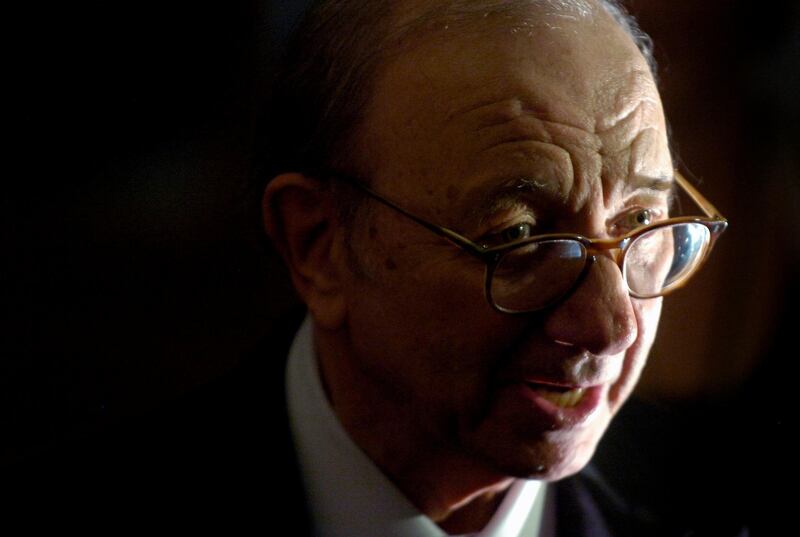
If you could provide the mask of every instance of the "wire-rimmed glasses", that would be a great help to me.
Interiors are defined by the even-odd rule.
[[[493,247],[483,246],[450,229],[433,224],[411,213],[367,186],[358,178],[328,170],[324,175],[343,181],[361,190],[372,198],[404,215],[486,263],[485,295],[492,308],[505,313],[528,313],[544,309],[562,300],[577,287],[598,254],[612,250],[621,251],[615,258],[631,296],[638,298],[652,298],[665,295],[683,286],[702,266],[718,238],[727,226],[727,221],[705,197],[676,170],[675,183],[705,212],[705,217],[688,216],[671,218],[641,227],[623,236],[610,239],[592,239],[580,235],[563,233],[540,235]]]

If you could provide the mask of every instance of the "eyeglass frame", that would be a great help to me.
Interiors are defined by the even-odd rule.
[[[706,217],[690,216],[674,217],[640,227],[620,237],[611,239],[591,239],[578,234],[562,233],[542,234],[491,247],[480,245],[459,233],[448,228],[434,224],[410,212],[391,200],[367,186],[363,179],[333,170],[326,170],[322,173],[310,175],[323,176],[342,181],[355,187],[375,200],[391,208],[432,232],[446,239],[469,254],[481,260],[486,266],[484,288],[485,297],[490,306],[497,311],[508,314],[526,314],[546,309],[567,298],[580,284],[592,263],[596,262],[596,255],[604,251],[619,250],[621,255],[616,256],[615,263],[623,272],[623,264],[628,246],[637,238],[653,230],[680,224],[695,223],[705,226],[709,231],[709,244],[703,255],[691,272],[675,285],[669,287],[659,294],[644,296],[633,292],[623,277],[630,296],[643,299],[665,296],[682,287],[699,271],[709,256],[718,238],[728,226],[728,221],[678,170],[674,170],[674,181],[704,213]],[[570,288],[545,305],[533,310],[523,311],[508,310],[496,304],[491,291],[491,285],[494,272],[500,261],[507,253],[532,243],[548,240],[570,240],[580,243],[586,251],[586,259],[581,273]]]

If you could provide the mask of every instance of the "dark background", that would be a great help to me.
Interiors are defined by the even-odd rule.
[[[257,118],[281,42],[305,2],[252,0],[220,3],[214,7],[194,2],[85,2],[68,6],[37,5],[10,13],[5,75],[7,132],[0,269],[4,315],[0,370],[0,465],[10,465],[45,450],[57,450],[74,436],[148,411],[230,370],[294,301],[285,274],[260,231],[258,188],[250,172]],[[800,259],[800,60],[800,11],[796,2],[637,0],[627,3],[655,42],[663,97],[678,155],[700,183],[700,188],[732,223],[698,280],[665,302],[664,321],[635,402],[625,409],[597,455],[624,486],[661,503],[693,502],[697,510],[747,520],[757,531],[776,524],[789,500],[775,491],[795,462],[787,431],[795,428],[793,392],[797,357],[794,314]],[[641,479],[648,471],[663,481]]]

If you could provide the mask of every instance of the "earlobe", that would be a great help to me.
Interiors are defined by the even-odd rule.
[[[318,326],[334,330],[343,323],[345,315],[344,283],[342,278],[346,276],[346,265],[341,258],[341,249],[337,241],[341,241],[341,230],[338,222],[335,205],[328,190],[317,180],[298,173],[287,173],[275,177],[265,188],[262,204],[265,229],[288,266],[293,283],[299,295],[308,307]]]

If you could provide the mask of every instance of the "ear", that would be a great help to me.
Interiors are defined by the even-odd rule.
[[[330,329],[340,328],[345,319],[346,306],[344,278],[348,275],[343,249],[342,230],[338,224],[336,207],[329,191],[323,188],[319,181],[298,173],[287,173],[275,177],[265,188],[262,204],[265,228],[288,266],[293,283],[300,297],[307,305],[318,326]]]

